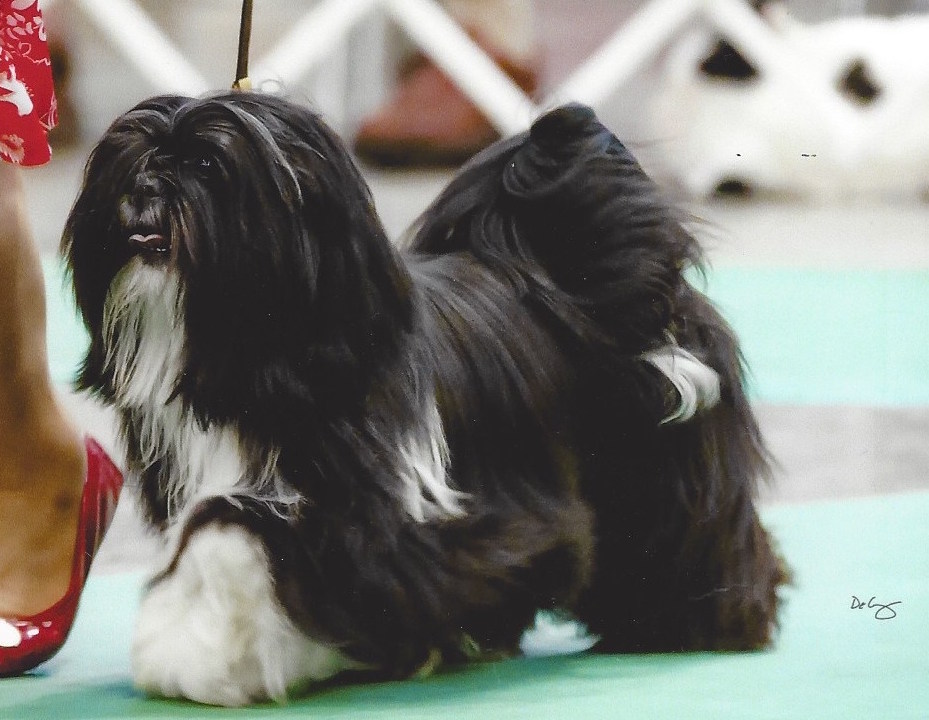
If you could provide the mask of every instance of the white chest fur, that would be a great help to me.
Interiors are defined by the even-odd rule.
[[[148,265],[138,259],[130,262],[115,280],[107,300],[104,322],[108,366],[112,367],[117,406],[133,418],[135,441],[130,451],[136,454],[142,471],[158,466],[157,482],[166,495],[169,525],[176,525],[200,499],[217,496],[254,498],[266,503],[278,514],[286,514],[301,500],[276,473],[277,450],[269,448],[254,457],[247,456],[235,425],[213,425],[204,427],[174,394],[184,363],[184,322],[181,290],[173,272]]]

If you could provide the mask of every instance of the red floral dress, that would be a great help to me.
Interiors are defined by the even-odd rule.
[[[51,153],[46,134],[57,122],[57,106],[52,83],[51,68],[43,19],[37,0],[0,0],[0,160],[23,165],[38,165],[48,161]]]

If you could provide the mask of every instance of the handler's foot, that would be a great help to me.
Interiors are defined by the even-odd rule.
[[[41,612],[61,599],[69,588],[85,473],[85,452],[80,436],[64,423],[50,422],[44,430],[17,434],[15,447],[12,442],[0,441],[0,581],[0,617],[23,617]],[[57,427],[57,436],[47,435]]]

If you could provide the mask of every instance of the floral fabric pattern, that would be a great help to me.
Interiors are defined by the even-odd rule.
[[[37,0],[0,0],[0,160],[23,165],[39,165],[48,161],[51,154],[46,134],[57,122],[57,105],[53,88],[45,25]]]

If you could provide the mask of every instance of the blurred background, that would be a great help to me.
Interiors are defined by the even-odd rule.
[[[796,502],[929,488],[929,0],[749,2],[745,0],[448,0],[441,14],[426,0],[255,0],[251,51],[253,84],[312,105],[337,129],[358,154],[389,233],[395,237],[421,212],[468,155],[499,136],[524,128],[535,112],[567,99],[587,101],[637,155],[644,166],[695,218],[693,228],[708,248],[709,272],[696,280],[717,303],[743,339],[752,394],[777,464],[773,480],[761,490],[764,502]],[[227,88],[233,83],[241,3],[234,0],[46,0],[46,18],[55,54],[61,116],[52,163],[27,174],[34,225],[48,263],[52,369],[65,394],[83,343],[54,253],[90,147],[115,117],[149,95],[166,92],[195,94]],[[112,420],[88,402],[69,395],[69,403],[93,434],[113,437]],[[138,552],[138,544],[108,542],[112,563]]]

